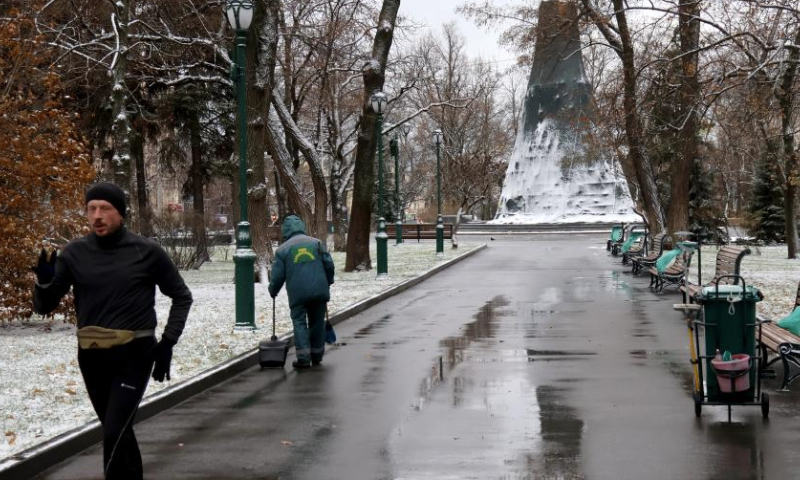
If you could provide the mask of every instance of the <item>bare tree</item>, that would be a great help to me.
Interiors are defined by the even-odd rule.
[[[423,38],[412,56],[421,62],[421,81],[409,97],[413,106],[437,105],[428,112],[429,131],[440,127],[445,135],[442,150],[442,176],[443,210],[457,213],[452,246],[457,247],[457,232],[461,214],[493,202],[504,177],[505,162],[515,138],[508,126],[510,119],[505,110],[498,102],[501,91],[501,77],[490,64],[468,57],[464,51],[464,41],[454,24],[446,24],[440,37],[430,36]],[[428,197],[433,205],[436,201],[435,181],[430,180]]]
[[[689,188],[692,165],[698,155],[698,140],[699,114],[701,91],[698,75],[698,67],[700,27],[699,15],[701,7],[701,0],[680,0],[679,15],[680,57],[681,69],[680,102],[682,120],[679,135],[681,147],[679,155],[672,162],[670,198],[667,217],[668,223],[668,231],[672,232],[689,230]]]
[[[662,231],[666,225],[661,202],[655,182],[653,170],[648,158],[642,131],[642,125],[637,106],[637,71],[634,59],[634,45],[630,30],[623,0],[613,0],[613,12],[605,13],[599,10],[592,0],[581,0],[585,13],[599,30],[605,39],[619,57],[622,64],[623,80],[623,105],[625,118],[624,122],[628,149],[629,164],[633,168],[640,192],[639,195],[650,231]]]
[[[374,175],[374,159],[376,147],[375,126],[378,115],[372,109],[370,103],[371,95],[377,90],[383,90],[386,66],[392,42],[401,0],[384,0],[379,17],[371,57],[362,68],[362,75],[364,86],[362,101],[362,117],[358,136],[354,175],[354,182],[351,217],[348,238],[345,271],[364,270],[372,269],[369,251],[371,218],[372,214],[372,194]]]

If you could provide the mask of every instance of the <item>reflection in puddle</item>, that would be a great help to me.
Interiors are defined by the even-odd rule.
[[[536,395],[539,406],[539,416],[541,428],[540,435],[542,444],[540,455],[527,455],[528,471],[535,475],[531,478],[568,478],[572,479],[585,478],[580,472],[581,456],[581,442],[584,429],[584,422],[578,417],[575,409],[567,405],[565,399],[570,392],[567,388],[542,385],[536,388]]]
[[[485,304],[474,317],[476,320],[462,327],[463,335],[459,337],[450,337],[440,341],[440,346],[444,348],[444,353],[431,368],[429,375],[421,382],[417,400],[413,408],[417,410],[423,408],[436,386],[445,379],[445,368],[451,371],[464,360],[465,350],[470,344],[476,340],[493,337],[496,326],[495,318],[505,313],[498,308],[507,306],[511,303],[504,296],[498,296]]]
[[[526,349],[527,357],[528,362],[543,362],[587,360],[586,356],[592,356],[596,355],[596,352],[581,351],[563,351],[541,350]]]
[[[575,356],[594,355],[598,354],[596,352],[584,351],[566,351],[544,350],[537,350],[527,349],[526,352],[529,357],[538,356]]]
[[[374,331],[379,329],[387,325],[393,314],[387,314],[376,321],[364,327],[359,330],[354,334],[354,338],[363,338],[371,335]]]
[[[461,329],[461,335],[440,340],[441,356],[436,358],[419,386],[419,392],[413,403],[415,414],[395,432],[391,445],[392,457],[399,467],[393,478],[444,478],[431,473],[447,471],[446,478],[500,478],[504,479],[581,478],[581,447],[585,426],[577,410],[569,405],[578,379],[553,378],[545,372],[557,366],[542,366],[530,362],[584,362],[596,358],[597,352],[585,349],[554,348],[553,343],[535,343],[541,348],[523,348],[517,341],[532,331],[539,332],[538,339],[551,339],[553,323],[570,316],[538,301],[530,308],[519,308],[521,314],[505,307],[511,303],[504,297],[497,297],[481,307],[472,321]],[[488,362],[503,364],[503,368],[483,366]]]
[[[723,421],[724,422],[706,424],[698,421],[697,426],[704,430],[708,439],[708,444],[714,446],[713,456],[710,451],[708,457],[711,464],[706,478],[710,480],[736,478],[759,480],[765,478],[764,453],[760,448],[756,430],[752,424],[748,423],[744,424],[740,423]]]
[[[641,349],[637,349],[629,351],[629,355],[634,358],[638,358],[643,359],[649,356],[659,356],[670,355],[671,352],[664,350],[657,350],[649,351]]]

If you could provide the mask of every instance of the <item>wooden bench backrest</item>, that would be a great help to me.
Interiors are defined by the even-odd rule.
[[[281,226],[267,226],[266,231],[267,237],[272,241],[276,241],[280,243],[282,241]]]
[[[672,248],[672,240],[671,236],[665,233],[659,233],[652,238],[652,242],[651,244],[656,253],[660,256],[663,252]]]
[[[669,267],[665,271],[666,274],[679,274],[684,272],[690,265],[693,252],[681,252],[676,258],[674,263]]]
[[[619,243],[623,243],[629,239],[631,233],[633,233],[636,229],[640,228],[640,226],[632,223],[624,226],[622,233],[622,235],[619,241]]]
[[[410,234],[416,235],[417,232],[424,233],[435,233],[437,224],[415,224],[403,224],[402,228],[405,235]],[[454,224],[444,223],[444,233],[446,237],[452,237]],[[390,236],[395,234],[396,224],[392,223],[386,223],[386,231]]]
[[[721,277],[725,275],[740,275],[740,270],[741,262],[744,256],[751,253],[750,249],[745,247],[725,246],[718,251],[716,257],[715,273],[713,278],[709,283],[713,285],[718,283]],[[734,284],[738,283],[738,279],[730,278],[726,278],[722,280],[723,284]]]

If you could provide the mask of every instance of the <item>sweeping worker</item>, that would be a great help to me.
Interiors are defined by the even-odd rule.
[[[192,296],[174,264],[163,249],[155,242],[130,232],[125,228],[126,206],[125,193],[112,183],[98,183],[88,190],[85,198],[86,214],[92,233],[69,243],[60,255],[53,254],[49,260],[43,251],[34,270],[37,277],[34,293],[34,308],[37,313],[46,314],[52,312],[69,289],[73,288],[79,340],[78,362],[91,402],[103,428],[104,475],[107,480],[141,480],[143,476],[142,460],[133,428],[135,416],[151,375],[157,381],[169,380],[172,350],[182,333],[192,301]],[[155,335],[157,320],[154,307],[156,286],[173,300],[163,335],[157,343]]]
[[[327,303],[330,299],[330,286],[334,281],[334,264],[330,255],[321,241],[305,234],[305,224],[296,215],[289,215],[284,220],[281,228],[283,242],[275,253],[275,257],[271,270],[271,279],[268,287],[271,297],[275,298],[285,282],[289,300],[294,333],[294,341],[297,359],[292,365],[298,370],[321,364],[325,349],[325,315]]]

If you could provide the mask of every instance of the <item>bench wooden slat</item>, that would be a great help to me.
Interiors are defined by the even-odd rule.
[[[727,275],[739,275],[741,262],[744,256],[751,253],[749,248],[732,246],[724,246],[717,251],[715,262],[715,271],[712,279],[704,286],[712,286],[722,282],[722,284],[733,284],[739,280],[731,278],[720,279]],[[684,296],[684,302],[691,301],[693,297],[702,287],[687,283],[679,288]]]
[[[762,376],[774,376],[769,367],[778,361],[782,361],[783,369],[782,390],[787,390],[791,382],[800,376],[797,367],[800,363],[800,337],[780,327],[775,322],[762,322],[760,330],[761,334],[760,344],[762,359]],[[794,308],[800,307],[800,283],[798,285]],[[775,358],[768,360],[768,349],[776,354]]]
[[[651,237],[650,244],[651,251],[648,255],[631,258],[632,264],[632,273],[639,274],[643,268],[653,266],[663,253],[671,248],[672,242],[672,237],[663,232]]]
[[[405,240],[427,240],[436,239],[436,224],[403,224],[402,229],[402,238]],[[444,239],[452,239],[453,229],[453,224],[444,224]],[[388,223],[386,226],[386,233],[391,238],[395,237],[396,224]]]

